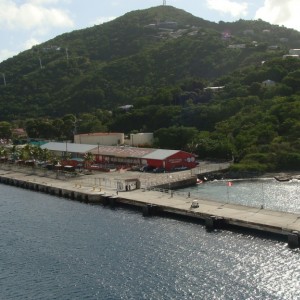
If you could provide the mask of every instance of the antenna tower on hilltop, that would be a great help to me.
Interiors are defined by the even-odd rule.
[[[163,4],[165,7],[166,3],[166,0],[163,0]]]

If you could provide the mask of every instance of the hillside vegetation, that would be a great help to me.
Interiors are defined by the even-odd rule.
[[[200,158],[213,158],[228,159],[234,157],[237,169],[266,170],[300,169],[300,60],[296,58],[283,59],[283,55],[288,54],[290,49],[300,48],[300,32],[264,22],[240,20],[233,23],[215,23],[207,21],[170,6],[160,6],[144,10],[131,12],[111,22],[61,35],[1,63],[0,71],[5,74],[6,82],[0,85],[0,130],[2,137],[9,137],[11,127],[25,127],[31,138],[69,139],[74,132],[119,131],[127,133],[136,132],[154,131],[157,147],[183,149],[198,154]]]

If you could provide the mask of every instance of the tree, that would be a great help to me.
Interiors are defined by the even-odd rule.
[[[180,149],[182,150],[187,149],[189,144],[193,143],[194,138],[197,136],[198,132],[196,128],[190,127],[186,127],[180,126],[182,127],[171,126],[173,127],[165,128],[161,128],[154,132],[154,136],[157,142],[157,146],[168,149]]]
[[[91,152],[87,152],[86,154],[85,152],[84,159],[84,164],[85,168],[88,168],[94,160],[94,157],[92,153]]]
[[[12,136],[12,128],[10,123],[5,121],[1,121],[3,122],[0,122],[0,138],[5,139],[10,139]]]

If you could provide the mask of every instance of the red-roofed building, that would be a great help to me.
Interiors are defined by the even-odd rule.
[[[195,155],[184,151],[178,150],[153,149],[147,148],[140,148],[121,146],[119,147],[99,146],[91,151],[96,157],[96,163],[103,164],[128,165],[147,166],[153,169],[163,169],[167,171],[171,171],[176,169],[185,168],[193,168],[196,166],[196,162]]]
[[[169,171],[178,170],[188,168],[188,169],[196,167],[196,162],[195,155],[184,151],[178,150],[155,149],[147,148],[140,148],[124,146],[115,146],[93,145],[66,143],[57,143],[51,142],[40,147],[53,151],[57,155],[61,154],[63,156],[67,153],[71,154],[72,158],[84,157],[84,154],[91,152],[94,157],[94,163],[100,165],[112,165],[120,168],[123,167],[137,166],[141,167],[146,166],[150,169],[157,169]]]

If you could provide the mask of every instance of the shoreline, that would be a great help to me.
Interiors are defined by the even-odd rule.
[[[145,188],[128,191],[117,191],[114,189],[90,185],[81,178],[63,180],[59,179],[39,176],[35,174],[26,174],[11,170],[0,170],[0,183],[1,183],[48,194],[88,203],[94,203],[108,205],[113,208],[119,204],[124,205],[141,210],[144,216],[149,216],[166,213],[176,216],[184,217],[190,220],[199,220],[203,221],[207,230],[212,231],[219,229],[225,229],[232,226],[247,230],[256,230],[271,234],[276,234],[287,237],[287,243],[290,248],[296,248],[300,247],[300,214],[280,212],[269,210],[262,208],[254,208],[241,205],[224,203],[208,200],[194,199],[188,195],[179,195],[175,194],[171,191],[165,192],[152,191]],[[193,201],[197,201],[198,207],[192,207]]]

